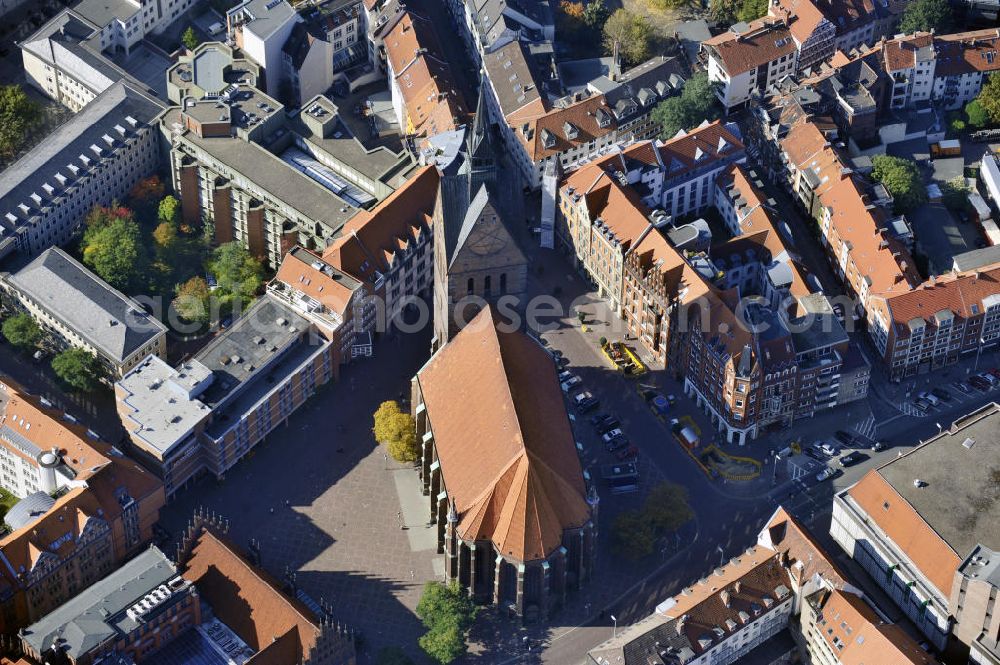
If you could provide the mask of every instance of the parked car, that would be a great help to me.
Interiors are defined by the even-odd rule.
[[[878,452],[882,451],[886,447],[884,443],[879,441],[874,441],[870,447],[872,451]]]
[[[824,462],[826,461],[826,459],[821,452],[813,448],[808,448],[803,451],[804,454],[817,461]]]
[[[973,391],[968,384],[962,381],[956,381],[951,384],[954,388],[966,395],[972,395]]]
[[[834,470],[829,468],[825,468],[820,472],[816,476],[817,481],[822,482],[834,476]]]
[[[974,388],[980,391],[985,392],[990,390],[993,386],[989,382],[977,375],[968,379],[968,384]]]
[[[619,428],[615,428],[603,433],[602,438],[605,443],[608,443],[617,438],[624,437],[623,431]]]
[[[932,406],[937,406],[940,404],[940,400],[936,396],[931,393],[926,391],[921,391],[923,392],[918,393],[918,398],[926,401]]]
[[[578,394],[574,397],[574,405],[579,413],[586,413],[596,408],[599,404],[599,400],[592,395],[589,391],[585,391]]]
[[[989,371],[985,371],[975,375],[985,381],[992,386],[996,386],[1000,379]]]
[[[600,413],[590,417],[590,424],[595,427],[599,427],[606,422],[615,419],[613,415],[605,413]]]
[[[578,376],[575,375],[562,382],[561,387],[564,393],[568,393],[575,387],[582,383],[582,379]]]
[[[861,462],[865,457],[861,453],[854,451],[841,457],[837,462],[843,467],[849,467]]]
[[[931,405],[927,400],[918,397],[917,399],[912,402],[915,407],[920,411],[925,413],[926,411],[930,409]]]
[[[613,453],[617,451],[625,448],[630,445],[628,439],[622,436],[609,441],[605,446],[608,451]]]
[[[619,450],[615,453],[615,457],[620,461],[630,460],[636,458],[639,452],[638,448],[634,445],[630,445],[627,447]]]
[[[952,401],[953,397],[946,389],[938,387],[931,389],[931,393],[939,399],[945,402],[949,402]]]
[[[828,442],[819,442],[819,449],[824,453],[832,457],[836,455],[839,451],[839,448],[835,445]]]
[[[558,379],[561,383],[566,381],[574,376],[571,371],[565,370],[558,373]]]

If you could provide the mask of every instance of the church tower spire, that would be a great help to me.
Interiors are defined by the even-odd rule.
[[[486,103],[486,96],[489,92],[489,83],[483,70],[481,76],[478,101],[472,124],[467,131],[466,140],[466,156],[469,172],[469,200],[473,199],[483,184],[487,185],[488,189],[492,189],[496,181],[496,153],[493,143],[492,128]]]

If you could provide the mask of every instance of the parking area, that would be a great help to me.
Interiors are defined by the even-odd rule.
[[[981,403],[984,396],[994,396],[1000,392],[1000,368],[980,368],[981,371],[971,372],[964,378],[947,382],[942,380],[939,385],[916,387],[905,394],[905,399],[900,404],[900,409],[904,414],[914,417],[935,416],[964,403]]]
[[[906,215],[916,238],[915,246],[918,253],[927,257],[929,274],[938,275],[951,271],[953,256],[976,248],[981,238],[975,225],[969,222],[962,222],[940,202],[926,203]]]

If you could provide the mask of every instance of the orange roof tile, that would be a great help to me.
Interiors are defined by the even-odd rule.
[[[860,481],[848,490],[848,494],[867,514],[869,519],[875,523],[936,587],[945,598],[950,595],[955,572],[961,562],[961,558],[920,516],[914,509],[879,473],[877,469],[872,469]]]
[[[370,283],[375,282],[375,271],[386,273],[401,240],[419,236],[425,227],[430,227],[439,181],[439,174],[435,166],[424,166],[398,189],[372,209],[360,211],[346,223],[337,239],[323,252],[323,258],[332,265],[362,281]]]
[[[897,336],[908,337],[910,333],[908,323],[916,318],[931,322],[936,312],[949,311],[962,318],[970,318],[985,313],[984,298],[1000,295],[1000,263],[979,269],[962,273],[950,273],[927,281],[910,291],[892,294],[885,299],[892,318],[892,323],[897,326]]]
[[[355,291],[358,282],[324,260],[319,256],[302,247],[297,247],[286,254],[275,276],[275,280],[279,281],[321,303],[329,310],[344,317]]]
[[[420,136],[429,136],[448,131],[452,131],[465,122],[467,111],[456,86],[452,72],[430,21],[407,12],[385,36],[384,43],[387,58],[405,105],[409,127],[402,129],[405,133]]]
[[[616,130],[617,122],[603,95],[595,95],[564,108],[555,108],[536,119],[527,122],[527,136],[520,126],[515,135],[525,146],[532,161],[538,161],[594,141]],[[598,120],[599,114],[606,118],[606,125],[602,127]],[[551,139],[551,144],[546,146],[546,138]]]
[[[731,76],[742,74],[784,56],[795,52],[796,46],[788,27],[772,18],[763,18],[749,23],[749,30],[741,35],[728,31],[702,42],[703,46],[708,46],[717,55],[727,73]]]
[[[801,44],[806,42],[825,19],[824,15],[812,0],[780,0],[776,3],[771,3],[768,14],[781,19],[783,15],[788,17],[789,27],[792,36]]]
[[[585,486],[554,365],[542,347],[522,333],[497,330],[498,323],[491,308],[486,308],[420,370],[417,376],[431,428],[445,486],[459,516],[458,531],[464,540],[491,540],[500,554],[524,561],[543,559],[561,546],[564,530],[583,526],[591,519]]]
[[[208,529],[202,527],[186,559],[179,566],[182,576],[196,585],[200,596],[208,602],[216,616],[239,635],[246,643],[255,649],[268,652],[273,640],[280,639],[289,641],[279,647],[281,654],[293,653],[294,661],[274,659],[278,654],[268,654],[261,662],[300,662],[305,661],[316,644],[319,631],[316,619],[306,607],[282,593],[278,584],[262,571],[253,567]]]
[[[837,658],[840,665],[861,665],[877,663],[881,665],[931,665],[938,662],[927,653],[898,625],[884,623],[878,615],[861,597],[849,592],[822,590],[816,601],[817,625],[821,628],[815,632],[825,641]]]
[[[934,39],[931,33],[919,32],[902,38],[886,42],[883,47],[883,55],[886,69],[890,72],[913,68],[916,64],[917,51],[933,45]]]

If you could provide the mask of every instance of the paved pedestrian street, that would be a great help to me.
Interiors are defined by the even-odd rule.
[[[424,581],[441,578],[443,559],[436,551],[436,534],[428,525],[427,498],[420,495],[418,476],[411,466],[388,461],[372,439],[370,415],[382,400],[408,393],[408,379],[427,358],[430,345],[427,333],[404,338],[382,340],[374,358],[345,367],[339,383],[325,386],[285,424],[274,430],[249,459],[239,464],[221,484],[209,478],[184,492],[163,513],[163,524],[175,537],[198,505],[229,519],[231,541],[245,549],[251,537],[260,541],[263,566],[284,582],[287,571],[297,571],[293,583],[316,601],[329,604],[332,616],[362,633],[367,657],[386,645],[403,645],[413,656],[419,655],[416,640],[423,630],[414,612]]]

